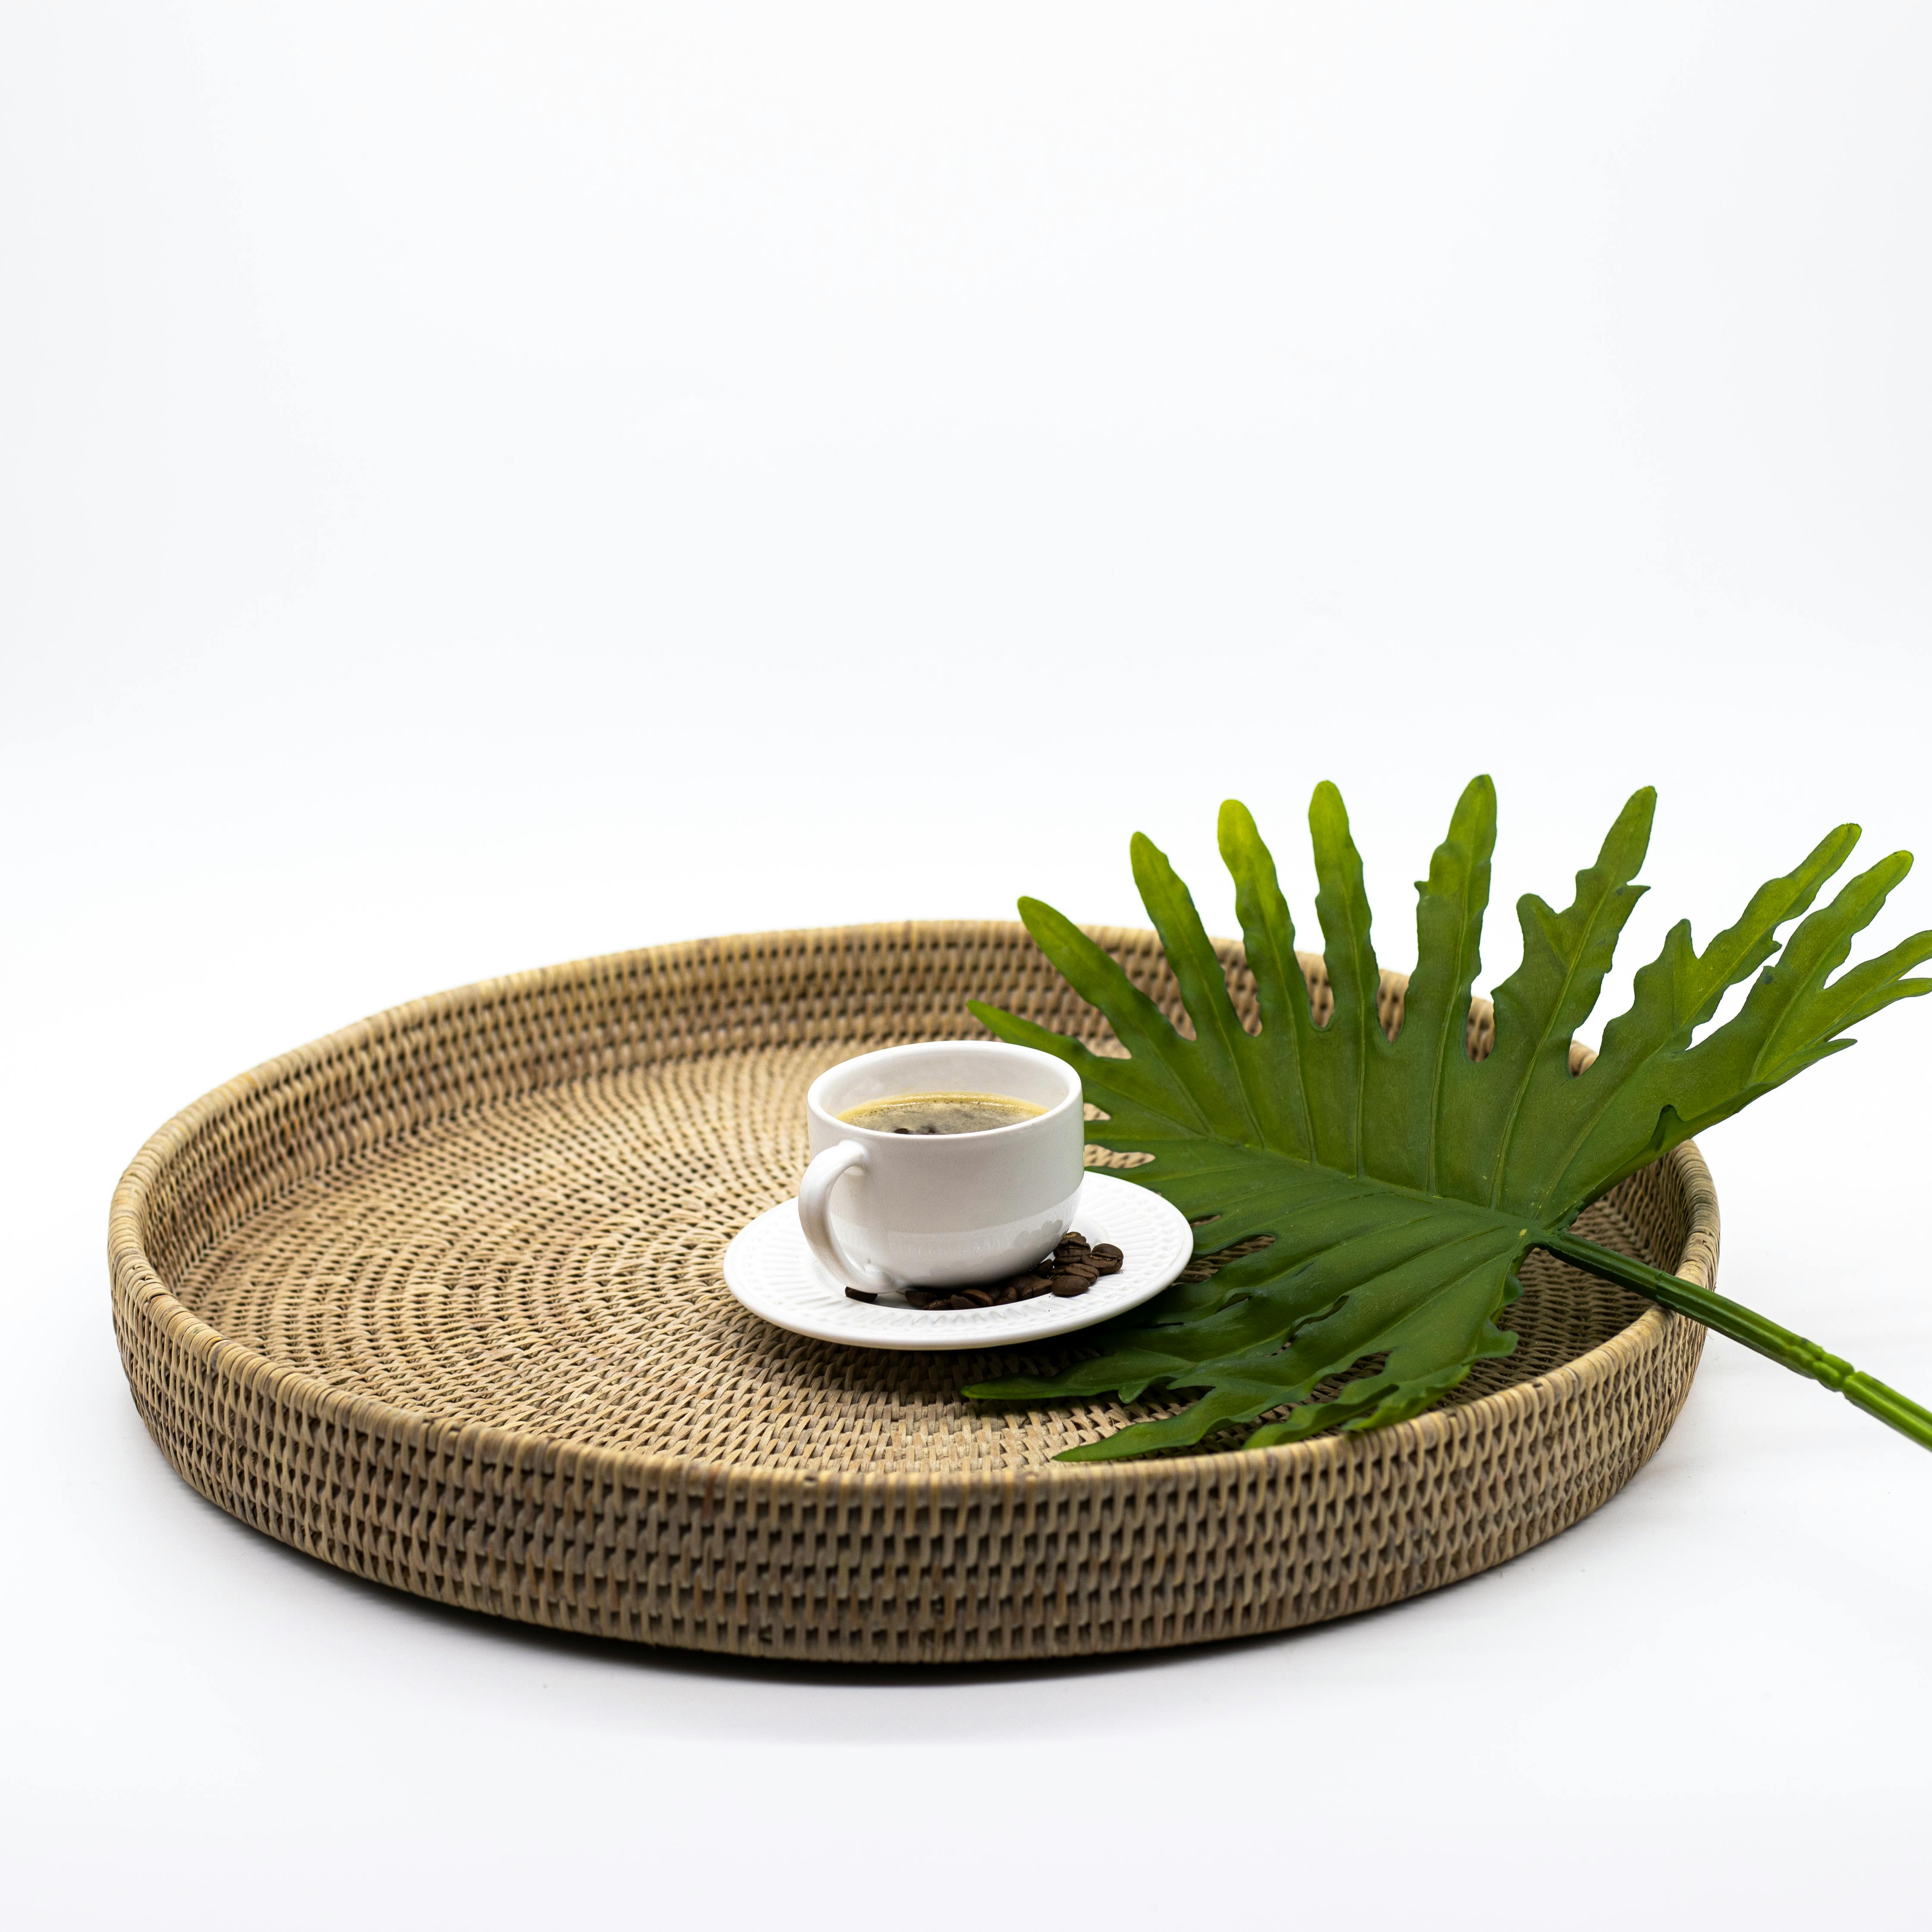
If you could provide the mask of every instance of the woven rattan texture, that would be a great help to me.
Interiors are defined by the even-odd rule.
[[[1115,1404],[987,1409],[957,1391],[999,1366],[1066,1360],[1080,1338],[1024,1352],[898,1356],[806,1341],[758,1323],[723,1289],[718,1259],[739,1226],[794,1190],[806,1158],[802,1096],[824,1066],[873,1045],[976,1032],[963,1000],[988,996],[1070,1030],[1090,1020],[1016,926],[929,925],[754,937],[618,956],[484,985],[398,1010],[258,1070],[188,1110],[144,1148],[116,1196],[111,1244],[116,1326],[137,1406],[170,1460],[202,1493],[267,1532],[355,1572],[446,1601],[575,1630],[772,1656],[940,1661],[1102,1652],[1277,1628],[1396,1599],[1485,1566],[1550,1535],[1612,1494],[1660,1442],[1689,1386],[1702,1330],[1541,1257],[1510,1317],[1520,1347],[1416,1423],[1255,1454],[1204,1452],[1118,1467],[1054,1465],[1056,1451],[1120,1426]],[[1596,1238],[1710,1280],[1718,1225],[1707,1173],[1688,1148],[1622,1187],[1585,1223]],[[1098,934],[1172,1012],[1175,992],[1150,934]],[[1252,1021],[1246,970],[1228,947],[1231,985]]]

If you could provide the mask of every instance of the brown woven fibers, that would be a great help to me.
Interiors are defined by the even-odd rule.
[[[1449,1405],[1406,1425],[1250,1454],[1225,1448],[1120,1466],[1054,1464],[1055,1451],[1120,1426],[1110,1402],[1027,1409],[968,1403],[958,1388],[998,1370],[1066,1360],[1079,1338],[1028,1351],[898,1354],[812,1342],[762,1324],[724,1289],[719,1257],[737,1228],[794,1192],[806,1155],[802,1097],[824,1066],[877,1045],[976,1033],[962,1002],[983,995],[1070,1030],[1093,1022],[1017,926],[960,922],[778,934],[659,948],[489,982],[384,1013],[236,1079],[172,1120],[140,1154],[115,1197],[110,1241],[116,1333],[138,1408],[173,1466],[201,1492],[263,1532],[360,1575],[456,1605],[585,1633],[770,1657],[929,1662],[1092,1654],[1282,1628],[1388,1602],[1470,1574],[1540,1542],[1606,1501],[1658,1447],[1688,1390],[1703,1331],[1542,1256],[1528,1266],[1514,1358],[1484,1365]],[[1717,1258],[1717,1204],[1702,1160],[1688,1146],[1618,1190],[1583,1224],[1593,1237],[1708,1282]],[[1177,992],[1150,934],[1096,934],[1176,1016]],[[1240,949],[1226,946],[1231,984],[1253,1024]]]

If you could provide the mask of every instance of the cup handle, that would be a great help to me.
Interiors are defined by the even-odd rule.
[[[838,1246],[830,1226],[829,1203],[833,1189],[849,1172],[864,1172],[868,1163],[866,1150],[858,1142],[846,1140],[824,1150],[812,1160],[806,1172],[798,1196],[799,1222],[811,1248],[823,1266],[840,1282],[874,1292],[898,1291],[904,1285],[897,1277],[847,1256]]]

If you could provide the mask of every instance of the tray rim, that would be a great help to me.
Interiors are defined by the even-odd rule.
[[[178,1300],[145,1252],[142,1213],[170,1160],[224,1113],[341,1053],[422,1028],[442,1016],[621,970],[630,962],[706,963],[817,938],[849,944],[856,938],[984,930],[1000,921],[902,920],[850,926],[776,929],[627,950],[482,980],[386,1008],[260,1064],[202,1094],[149,1136],[120,1178],[110,1208],[108,1258],[118,1321],[122,1297],[207,1371],[234,1376],[316,1418],[399,1442],[424,1445],[452,1436],[486,1463],[592,1469],[604,1480],[646,1488],[699,1479],[828,1494],[999,1493],[1038,1482],[1079,1485],[1192,1482],[1275,1466],[1426,1450],[1454,1432],[1544,1406],[1559,1393],[1573,1398],[1658,1345],[1671,1323],[1688,1322],[1654,1306],[1594,1348],[1541,1375],[1478,1398],[1372,1431],[1318,1437],[1291,1444],[1112,1462],[1058,1463],[1004,1471],[872,1471],[715,1462],[663,1451],[598,1448],[556,1436],[436,1415],[342,1390],[224,1336]],[[1662,1158],[1681,1186],[1691,1222],[1675,1273],[1702,1286],[1712,1285],[1721,1231],[1714,1182],[1695,1141],[1686,1141]],[[1084,927],[1102,946],[1140,942],[1149,936],[1140,928]]]

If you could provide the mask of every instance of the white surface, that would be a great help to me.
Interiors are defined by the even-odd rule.
[[[1150,1191],[1104,1174],[1089,1174],[1082,1186],[1072,1225],[1094,1244],[1109,1242],[1124,1250],[1123,1266],[1078,1298],[1039,1297],[1030,1300],[981,1309],[920,1311],[902,1305],[854,1302],[814,1258],[800,1226],[799,1204],[789,1201],[770,1209],[734,1238],[724,1257],[724,1279],[734,1295],[756,1315],[795,1333],[860,1346],[931,1350],[1000,1346],[1067,1334],[1123,1313],[1151,1298],[1177,1276],[1192,1253],[1192,1229],[1180,1212]]]
[[[1084,1131],[1081,1078],[1070,1065],[1048,1054],[999,1041],[952,1040],[897,1046],[852,1057],[819,1076],[805,1096],[812,1160],[797,1192],[797,1222],[824,1268],[856,1288],[893,1291],[911,1283],[962,1286],[1000,1278],[1032,1264],[1066,1234],[1083,1178]],[[898,1094],[946,1090],[1006,1093],[1044,1110],[993,1131],[928,1137],[879,1131],[838,1118],[860,1102]]]
[[[998,916],[1024,890],[1089,919],[1133,921],[1126,836],[1155,835],[1228,931],[1212,815],[1231,791],[1261,815],[1306,928],[1312,895],[1300,813],[1323,776],[1351,798],[1389,962],[1408,958],[1407,897],[1466,777],[1494,772],[1504,812],[1487,982],[1514,962],[1514,896],[1562,898],[1628,789],[1655,780],[1664,804],[1627,967],[1683,913],[1704,938],[1838,817],[1862,818],[1873,850],[1932,845],[1925,748],[1932,589],[1927,14],[1910,4],[840,8],[109,8],[80,0],[0,12],[0,458],[7,1044],[2,1902],[15,1925],[763,1924],[1419,1922],[1442,1928],[1923,1925],[1932,1650],[1932,1460],[1824,1394],[1718,1342],[1658,1459],[1604,1511],[1503,1570],[1384,1613],[1274,1640],[1082,1669],[933,1676],[766,1670],[544,1639],[368,1588],[256,1537],[188,1492],[146,1440],[114,1358],[101,1255],[112,1182],[150,1130],[224,1076],[366,1011],[500,970],[718,930],[917,915]],[[1932,1012],[1924,1001],[1872,1021],[1861,1044],[1712,1135],[1730,1290],[1924,1400],[1932,1391],[1925,1231]],[[1919,875],[1875,938],[1932,922],[1932,876]]]

